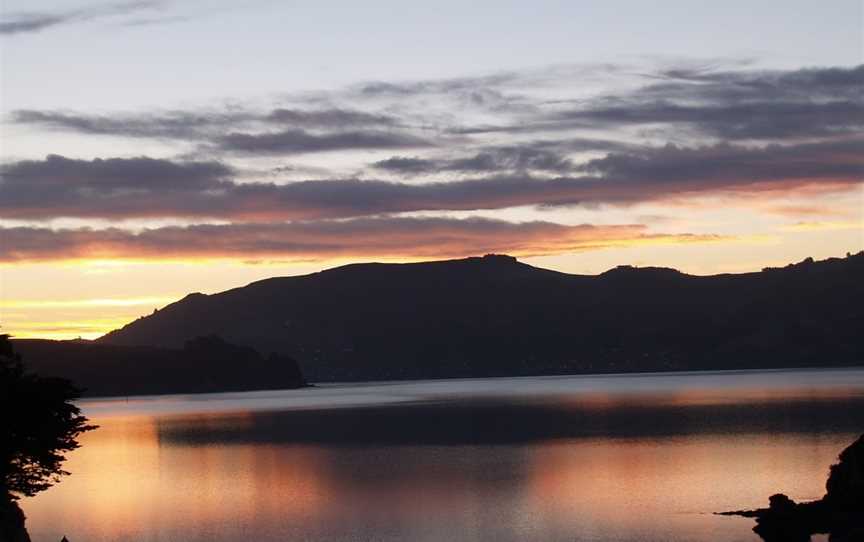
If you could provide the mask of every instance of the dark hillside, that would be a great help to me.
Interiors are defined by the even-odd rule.
[[[864,363],[864,253],[739,275],[691,276],[670,269],[620,267],[597,276],[570,275],[531,267],[505,255],[415,264],[356,264],[298,277],[273,278],[214,295],[193,294],[99,339],[100,344],[178,347],[191,337],[215,334],[262,351],[276,351],[300,360],[305,375],[311,380],[357,380],[622,371],[681,370],[853,365]]]

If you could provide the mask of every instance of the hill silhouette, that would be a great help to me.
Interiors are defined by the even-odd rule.
[[[140,346],[131,347],[96,343],[88,341],[56,341],[33,339],[14,340],[15,349],[27,360],[30,369],[42,375],[55,376],[71,379],[83,388],[86,396],[104,396],[235,391],[294,388],[307,385],[295,361],[285,356],[271,355],[265,358],[252,348],[231,344],[215,336],[202,336],[187,340],[181,349]]]
[[[178,347],[193,336],[214,335],[264,351],[278,352],[299,360],[304,375],[312,381],[361,380],[636,371],[838,366],[864,364],[864,252],[817,262],[811,260],[755,273],[693,276],[671,269],[622,266],[596,276],[573,275],[536,268],[502,255],[412,264],[353,264],[303,276],[272,278],[213,295],[193,294],[97,339],[103,345]]]

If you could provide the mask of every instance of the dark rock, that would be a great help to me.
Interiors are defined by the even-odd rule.
[[[752,529],[766,541],[800,541],[805,542],[810,540],[810,531],[808,525],[803,521],[798,511],[799,505],[787,496],[783,494],[776,494],[769,497],[769,509],[763,509],[761,514],[756,516],[757,526]]]
[[[726,512],[721,515],[736,515],[756,518],[757,525],[752,529],[766,542],[782,541],[786,542],[809,541],[812,534],[829,533],[831,542],[847,542],[864,540],[864,474],[864,434],[839,454],[839,462],[831,467],[826,487],[826,495],[820,500],[798,504],[784,494],[773,494],[769,499],[769,508]]]
[[[851,445],[842,452],[839,457],[839,462],[831,467],[829,477],[826,484],[827,493],[823,498],[825,518],[831,534],[843,535],[864,529],[864,434]]]

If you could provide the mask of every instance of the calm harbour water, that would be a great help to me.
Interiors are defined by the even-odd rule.
[[[82,437],[82,448],[71,454],[65,468],[73,473],[57,486],[22,503],[34,542],[56,542],[65,534],[71,542],[133,541],[527,541],[755,541],[751,519],[713,516],[715,511],[763,506],[770,494],[780,491],[799,501],[822,496],[827,470],[840,451],[864,431],[864,369],[806,371],[767,371],[519,378],[327,385],[299,390],[82,401],[84,412],[102,427]]]

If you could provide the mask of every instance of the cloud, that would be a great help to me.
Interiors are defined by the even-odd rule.
[[[457,92],[478,92],[487,89],[526,80],[526,73],[515,71],[508,71],[478,76],[404,82],[397,83],[381,81],[368,82],[355,86],[352,90],[360,95],[377,97],[384,96],[406,96],[436,94],[451,94]]]
[[[624,205],[710,195],[769,195],[851,190],[864,183],[864,140],[781,146],[747,147],[725,144],[700,147],[647,147],[640,150],[617,153],[579,165],[582,174],[540,178],[527,174],[508,173],[447,181],[404,183],[379,180],[345,179],[294,182],[286,184],[232,181],[232,169],[219,162],[180,162],[143,158],[83,161],[52,155],[41,161],[14,162],[3,167],[0,185],[0,217],[11,219],[49,219],[59,217],[122,219],[148,217],[205,218],[265,221],[356,217],[407,212],[500,209],[519,206]]]
[[[665,129],[670,135],[684,127],[698,135],[729,140],[757,139],[761,140],[800,139],[858,133],[864,128],[864,66],[813,68],[783,71],[739,71],[713,72],[704,70],[682,69],[665,70],[649,76],[663,80],[629,91],[604,94],[590,99],[556,102],[554,110],[545,109],[514,124],[491,125],[462,128],[460,133],[510,133],[573,130],[619,130],[636,126],[656,125]]]
[[[25,160],[2,166],[2,187],[23,190],[36,189],[53,191],[72,188],[86,192],[104,191],[114,198],[128,192],[162,190],[183,191],[215,188],[220,179],[228,178],[233,172],[232,168],[219,162],[180,162],[146,157],[82,160],[72,159],[57,155],[49,155],[43,160]]]
[[[563,64],[543,66],[538,68],[495,72],[482,75],[437,79],[394,82],[384,81],[370,81],[352,86],[342,91],[345,96],[358,98],[410,100],[416,98],[423,100],[430,97],[447,97],[467,106],[472,105],[484,110],[511,111],[530,111],[534,107],[527,95],[514,93],[511,89],[529,89],[541,87],[570,86],[574,83],[600,78],[607,78],[625,71],[622,65],[604,63],[588,64]]]
[[[679,67],[648,74],[635,86],[595,95],[555,100],[556,91],[572,92],[559,83],[574,77],[574,70],[500,73],[484,77],[401,83],[371,83],[315,97],[284,97],[266,107],[241,106],[101,114],[56,110],[17,110],[8,119],[17,124],[81,134],[162,140],[179,145],[185,159],[139,157],[84,160],[49,154],[45,159],[11,161],[0,165],[0,217],[18,224],[67,218],[110,220],[169,219],[171,224],[219,223],[149,229],[51,229],[27,226],[1,229],[0,260],[8,262],[93,258],[229,258],[241,261],[281,259],[298,260],[356,257],[453,257],[488,252],[553,254],[637,243],[711,241],[715,236],[650,234],[644,225],[570,226],[545,222],[514,223],[491,219],[411,218],[399,215],[501,210],[514,207],[629,206],[645,203],[710,204],[704,197],[742,198],[761,212],[808,218],[812,223],[789,227],[793,230],[843,227],[856,216],[840,216],[823,194],[864,188],[864,96],[864,66],[783,71],[725,70]],[[309,160],[280,161],[273,156],[353,150],[386,151],[338,160],[342,172],[316,170]],[[242,167],[200,156],[220,156],[236,160]],[[667,228],[677,222],[648,217]],[[688,145],[662,143],[686,140]]]
[[[567,155],[576,152],[607,152],[612,151],[625,152],[635,147],[633,145],[602,139],[569,137],[555,140],[535,140],[511,145],[479,146],[473,154],[449,158],[428,158],[396,156],[370,164],[372,168],[408,175],[458,172],[463,173],[537,172],[562,174],[577,171],[579,167]]]
[[[539,69],[497,73],[484,76],[394,83],[382,82],[365,83],[333,91],[283,95],[278,99],[279,105],[260,111],[234,106],[211,109],[197,109],[156,112],[96,114],[57,110],[19,110],[11,112],[8,119],[15,123],[85,134],[111,135],[127,137],[174,139],[189,141],[217,140],[226,133],[236,134],[244,146],[253,146],[252,142],[271,141],[284,130],[312,130],[315,136],[348,138],[354,132],[378,131],[398,128],[408,135],[422,140],[425,132],[458,134],[461,115],[455,114],[452,106],[455,102],[469,111],[483,111],[501,113],[535,113],[540,105],[527,96],[506,94],[498,88],[509,85],[526,86],[556,83],[593,71],[612,72],[610,66],[554,66]],[[295,135],[288,132],[283,138]]]
[[[122,26],[131,27],[142,27],[188,21],[193,19],[189,16],[178,15],[174,16],[146,17],[131,19],[121,24]]]
[[[671,145],[647,148],[623,153],[611,153],[605,157],[589,161],[579,168],[583,171],[613,179],[626,179],[630,182],[655,183],[655,188],[674,185],[677,190],[726,190],[765,182],[782,184],[794,180],[824,184],[834,181],[842,183],[859,183],[864,181],[864,139],[794,145],[771,145],[759,147],[747,147],[725,144],[692,148]]]
[[[404,174],[420,174],[434,172],[442,168],[442,162],[430,159],[426,159],[418,157],[411,157],[395,156],[390,158],[372,163],[373,168]]]
[[[784,232],[799,232],[822,231],[857,230],[864,232],[864,217],[860,220],[856,221],[839,221],[817,222],[800,222],[783,226],[778,229]]]
[[[56,216],[79,216],[80,211],[91,217],[106,216],[117,218],[140,216],[141,211],[152,205],[156,216],[163,216],[158,209],[172,199],[192,194],[204,198],[234,184],[228,181],[234,170],[219,162],[176,162],[145,157],[84,160],[69,159],[58,155],[49,155],[43,160],[27,160],[4,165],[0,170],[0,215],[46,217],[56,213]],[[23,212],[14,212],[14,207],[19,207]]]
[[[774,204],[765,205],[761,210],[767,213],[787,217],[792,217],[796,218],[803,217],[843,217],[847,218],[859,214],[858,212],[852,212],[848,209],[839,208],[837,205],[832,205],[809,202],[796,204],[792,203]]]
[[[133,115],[124,114],[106,115],[92,115],[62,111],[16,110],[11,113],[10,120],[18,124],[39,126],[89,135],[103,135],[136,138],[147,138],[196,142],[223,150],[248,154],[292,154],[357,149],[395,149],[428,147],[432,144],[418,135],[394,130],[402,121],[390,115],[343,108],[296,109],[278,108],[263,112],[257,112],[233,108],[224,110],[180,111]]]
[[[550,115],[548,122],[535,126],[539,129],[609,126],[660,124],[685,125],[701,133],[725,139],[752,139],[807,138],[859,132],[864,128],[864,104],[850,101],[835,101],[824,103],[800,102],[770,102],[746,104],[700,105],[686,105],[661,101],[648,103],[639,103],[574,110]]]
[[[134,14],[142,11],[155,9],[162,6],[164,2],[147,0],[134,1],[110,4],[54,13],[48,12],[37,12],[15,13],[6,16],[0,23],[0,35],[6,35],[30,33],[38,32],[56,26],[80,22],[84,22],[96,19]]]
[[[0,21],[0,34],[13,34],[39,31],[45,28],[66,22],[71,18],[67,15],[62,15],[40,14],[32,13],[34,14],[19,14],[12,17],[12,20],[4,21]]]
[[[399,83],[376,82],[322,94],[293,96],[290,107],[282,105],[262,110],[229,107],[196,110],[97,115],[66,111],[15,110],[10,114],[11,122],[86,134],[165,139],[197,143],[207,152],[241,153],[248,157],[331,151],[424,148],[440,149],[436,156],[404,157],[372,166],[406,174],[431,171],[496,171],[525,169],[519,164],[500,163],[519,160],[517,153],[560,153],[588,151],[621,151],[628,140],[685,141],[703,145],[722,141],[797,142],[853,137],[864,129],[864,66],[811,68],[796,70],[716,70],[689,67],[665,69],[643,75],[639,81],[647,84],[573,98],[573,87],[562,84],[581,73],[576,67],[493,74],[488,76]],[[617,75],[618,67],[592,68],[587,74]],[[541,93],[506,94],[501,90],[514,86]],[[520,141],[525,134],[547,133],[543,141]],[[569,172],[560,164],[537,171]],[[550,99],[550,87],[564,93],[563,99]],[[429,133],[449,135],[431,145]],[[416,158],[432,162],[408,164],[404,158]]]
[[[24,109],[12,111],[10,117],[13,123],[36,125],[86,134],[113,135],[135,137],[158,137],[184,139],[196,139],[205,137],[208,133],[222,131],[227,127],[259,123],[265,125],[310,128],[342,128],[348,126],[377,127],[394,127],[401,122],[395,116],[352,109],[338,108],[299,109],[277,108],[262,112],[233,108],[226,109],[190,111],[177,110],[158,113],[97,115],[66,111],[51,110],[45,111]]]
[[[607,226],[581,225],[572,226],[546,222],[515,223],[481,218],[458,219],[440,218],[377,218],[345,221],[328,221],[299,223],[203,225],[151,229],[136,233],[120,229],[74,229],[56,230],[26,227],[0,228],[4,242],[0,248],[0,262],[21,262],[89,259],[231,259],[270,258],[316,260],[349,257],[459,257],[492,252],[519,255],[540,255],[650,243],[711,242],[726,239],[720,236],[680,234],[650,234],[642,225],[615,225]]]
[[[89,115],[72,112],[27,110],[15,110],[10,116],[13,123],[33,125],[91,135],[105,135],[140,138],[152,138],[190,140],[202,140],[212,131],[224,130],[228,126],[243,124],[255,120],[255,116],[247,112],[229,111],[214,112],[210,111],[193,112],[175,111],[157,114],[129,115]]]
[[[864,79],[864,65],[850,67],[830,67],[804,68],[796,70],[773,70],[718,71],[708,70],[674,69],[659,73],[667,81],[642,88],[639,94],[648,99],[697,99],[703,102],[734,102],[807,101],[822,102],[830,100],[860,101],[864,93],[862,86]]]
[[[230,133],[218,139],[216,144],[223,150],[254,154],[288,154],[322,152],[355,149],[391,149],[429,147],[432,143],[417,136],[396,132],[368,130],[317,134],[302,130],[295,129],[275,132],[259,133]]]
[[[81,133],[141,137],[171,137],[181,139],[202,137],[214,131],[224,131],[225,127],[255,124],[309,128],[380,127],[393,127],[400,123],[399,119],[391,115],[337,107],[309,109],[287,108],[275,108],[263,111],[253,111],[234,107],[230,108],[192,111],[175,110],[157,113],[96,115],[65,111],[15,110],[10,115],[12,121],[19,124],[39,125]]]
[[[391,115],[339,108],[309,110],[281,108],[275,108],[265,118],[270,121],[296,126],[323,128],[341,128],[347,126],[394,126],[399,124],[399,120]]]
[[[463,172],[478,173],[508,171],[538,171],[560,173],[573,171],[575,166],[571,160],[554,151],[528,146],[514,146],[486,149],[464,158],[444,159],[423,159],[416,157],[394,157],[371,164],[374,168],[408,175],[415,174],[446,172]]]

